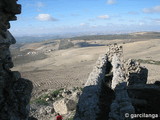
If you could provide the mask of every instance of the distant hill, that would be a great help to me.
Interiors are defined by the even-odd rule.
[[[148,39],[159,39],[160,37],[160,32],[135,32],[137,33],[122,34],[105,35],[92,35],[84,36],[76,37],[72,37],[71,40],[108,40],[123,39],[142,39],[140,40],[145,39],[143,40]]]
[[[55,40],[60,39],[58,40],[62,39],[61,40],[65,39],[76,40],[107,40],[124,39],[142,39],[140,40],[145,39],[143,40],[148,39],[156,39],[160,38],[160,32],[136,32],[136,33],[120,34],[116,34],[104,35],[106,34],[100,35],[100,33],[96,34],[95,32],[96,35],[90,35],[86,33],[86,34],[81,33],[73,34],[69,33],[71,34],[55,35],[45,35],[31,36],[27,36],[15,37],[17,41],[17,43],[21,43],[19,44],[26,43],[32,43],[44,41],[49,40]]]
[[[61,37],[57,36],[24,36],[20,37],[15,37],[18,44],[19,43],[32,43],[44,41],[49,40],[61,39]]]

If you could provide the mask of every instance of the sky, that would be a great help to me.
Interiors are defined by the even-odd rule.
[[[148,31],[160,31],[160,0],[19,0],[18,3],[22,5],[22,13],[19,15],[17,15],[18,20],[11,22],[11,27],[10,31],[11,31],[13,35],[20,36],[48,34],[53,34],[76,33],[85,33],[89,32],[110,33],[114,34],[115,33],[125,33],[129,32]]]

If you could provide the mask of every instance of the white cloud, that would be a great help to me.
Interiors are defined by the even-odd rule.
[[[158,6],[157,6],[150,8],[144,8],[143,11],[145,13],[160,13],[160,5]]]
[[[109,15],[102,15],[97,17],[100,19],[109,19],[110,18]]]
[[[153,22],[160,23],[160,18],[155,18],[157,19],[151,19]]]
[[[84,26],[88,24],[85,23],[80,23],[80,26]]]
[[[54,18],[49,14],[39,14],[36,18],[37,20],[44,21],[56,21],[58,20]]]
[[[116,2],[116,0],[107,0],[107,4],[115,4]]]

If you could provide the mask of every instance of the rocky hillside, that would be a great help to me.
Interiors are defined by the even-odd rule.
[[[74,115],[75,115],[76,106],[78,102],[79,96],[81,95],[82,89],[80,88],[73,88],[63,89],[65,88],[54,91],[51,91],[47,93],[43,93],[43,95],[31,101],[30,105],[31,103],[30,117],[38,118],[36,119],[41,120],[55,120],[57,113],[61,114],[63,116],[64,120],[72,120]]]

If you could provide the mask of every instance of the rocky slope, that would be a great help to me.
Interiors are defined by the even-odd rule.
[[[39,120],[55,120],[57,112],[63,116],[64,120],[73,119],[73,117],[75,114],[76,105],[77,105],[80,94],[81,96],[82,89],[80,88],[67,88],[63,89],[65,88],[54,91],[51,91],[47,93],[44,94],[36,99],[32,101],[31,102],[31,106],[30,117],[33,117],[38,119]]]

